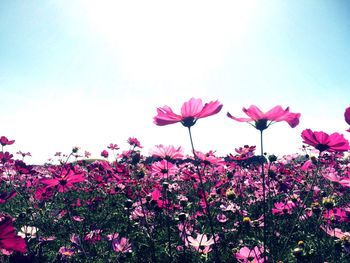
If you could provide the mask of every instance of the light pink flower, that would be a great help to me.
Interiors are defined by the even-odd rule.
[[[223,105],[218,102],[220,101],[212,101],[203,105],[202,100],[200,99],[191,98],[188,102],[185,102],[182,106],[181,111],[181,115],[175,114],[172,109],[168,106],[161,107],[157,108],[157,116],[154,117],[154,123],[159,126],[162,126],[175,123],[180,122],[186,127],[190,127],[194,125],[198,119],[207,117],[215,114],[219,112]]]
[[[119,237],[119,236],[117,237],[112,239],[112,245],[113,249],[115,252],[128,253],[132,251],[131,246],[131,245],[128,239],[124,237]]]
[[[163,179],[164,178],[169,178],[175,175],[178,171],[178,167],[170,162],[169,162],[165,160],[161,160],[163,161],[153,163],[151,167],[152,175]]]
[[[346,237],[350,238],[350,233],[348,232],[344,232],[340,229],[339,228],[335,228],[333,229],[327,226],[320,226],[321,229],[325,231],[328,235],[333,236],[339,239],[341,239],[345,237]]]
[[[262,131],[269,127],[274,122],[286,121],[292,128],[296,127],[299,123],[300,113],[293,113],[289,112],[289,106],[285,109],[278,105],[273,108],[265,113],[260,110],[256,105],[252,105],[247,109],[243,107],[243,112],[247,114],[249,118],[239,118],[232,116],[228,111],[227,116],[232,119],[241,122],[254,122],[253,126],[257,129]]]
[[[325,151],[332,152],[343,152],[349,150],[349,143],[344,137],[344,136],[338,133],[334,133],[329,135],[326,133],[321,131],[317,132],[317,131],[313,132],[311,129],[307,129],[302,132],[301,136],[303,139],[303,143],[305,143],[314,147],[321,152]]]
[[[160,157],[166,159],[179,159],[183,158],[184,154],[183,153],[183,149],[181,146],[177,148],[176,148],[172,145],[167,146],[163,146],[161,143],[160,145],[156,145],[154,149],[150,152],[151,155]]]
[[[238,261],[242,263],[263,263],[264,261],[263,254],[262,256],[263,249],[256,246],[252,249],[251,249],[247,247],[242,247],[238,253],[235,253],[235,256]]]
[[[198,252],[206,254],[210,252],[211,251],[211,247],[210,246],[214,244],[214,239],[212,238],[208,239],[206,235],[204,234],[198,234],[195,240],[192,236],[190,236],[188,237],[188,241],[190,246],[194,247]]]

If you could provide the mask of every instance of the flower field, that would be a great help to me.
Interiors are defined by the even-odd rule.
[[[264,154],[263,135],[272,124],[285,121],[292,128],[298,126],[300,115],[278,106],[264,112],[254,105],[242,110],[248,117],[235,117],[228,113],[229,121],[247,122],[257,130],[257,140],[262,151],[256,154],[254,146],[243,145],[225,156],[218,156],[213,152],[203,153],[195,149],[191,131],[197,120],[218,114],[223,106],[217,101],[204,104],[200,99],[191,99],[181,107],[181,114],[177,114],[168,106],[158,107],[154,122],[158,126],[180,123],[188,130],[192,151],[192,155],[185,155],[181,147],[156,145],[147,157],[141,154],[142,144],[135,138],[128,138],[129,149],[122,149],[112,143],[102,150],[100,159],[90,159],[87,152],[83,153],[75,146],[69,154],[56,153],[57,162],[40,165],[29,165],[24,162],[30,153],[12,153],[11,148],[15,141],[4,136],[0,138],[1,147],[0,158],[0,262],[232,262],[251,263],[274,262],[350,262],[350,174],[349,143],[343,135],[336,133],[328,134],[321,131],[304,130],[300,138],[304,145],[302,153],[280,157]],[[342,117],[350,126],[350,107]]]

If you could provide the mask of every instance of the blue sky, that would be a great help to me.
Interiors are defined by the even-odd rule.
[[[344,133],[347,128],[343,115],[346,107],[350,106],[350,4],[346,1],[172,1],[26,1],[6,0],[0,2],[0,90],[1,94],[0,113],[0,134],[16,140],[10,151],[30,151],[33,155],[31,162],[44,162],[57,151],[68,152],[75,144],[97,156],[111,142],[119,144],[123,148],[127,148],[127,137],[137,137],[145,147],[145,155],[156,143],[182,145],[189,154],[190,148],[187,131],[179,124],[160,127],[153,125],[152,120],[158,106],[170,105],[174,111],[179,111],[182,103],[192,97],[201,98],[206,101],[219,99],[224,105],[222,112],[215,116],[198,121],[193,130],[196,149],[204,151],[217,150],[219,154],[224,155],[245,144],[258,145],[259,133],[247,124],[234,122],[226,117],[227,111],[236,116],[244,116],[240,108],[255,104],[265,111],[276,105],[289,106],[292,112],[302,113],[300,125],[293,130],[285,123],[275,124],[265,132],[265,148],[267,152],[281,154],[297,152],[302,144],[300,133],[304,128]]]

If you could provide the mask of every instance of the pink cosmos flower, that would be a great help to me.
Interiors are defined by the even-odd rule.
[[[251,249],[247,247],[242,247],[238,253],[235,253],[235,256],[238,261],[242,263],[262,263],[266,262],[264,260],[263,254],[262,256],[263,249],[256,246],[252,249]]]
[[[211,251],[211,247],[210,246],[214,244],[214,239],[212,238],[208,239],[206,235],[204,234],[198,234],[195,240],[192,236],[190,236],[188,237],[188,241],[190,246],[194,247],[198,252],[206,254],[210,252]]]
[[[5,203],[9,200],[15,197],[17,194],[15,190],[11,191],[13,192],[4,192],[0,193],[0,204],[4,204]]]
[[[117,236],[112,238],[112,247],[115,252],[128,253],[130,253],[132,250],[131,245],[128,239],[124,237],[121,237]]]
[[[334,133],[329,135],[326,133],[321,131],[317,132],[317,131],[313,132],[311,129],[307,129],[302,132],[301,136],[303,139],[303,143],[305,143],[314,147],[321,152],[325,151],[332,152],[343,152],[349,150],[349,143],[344,137],[344,136],[338,133]]]
[[[335,228],[333,229],[327,226],[320,226],[321,229],[325,231],[328,235],[333,236],[339,239],[341,239],[345,237],[349,238],[350,240],[350,233],[348,232],[344,232],[340,229],[339,228]]]
[[[16,141],[14,140],[8,140],[8,138],[4,136],[1,136],[0,139],[0,143],[2,146],[11,145]]]
[[[76,172],[70,169],[66,170],[67,169],[64,169],[61,174],[60,176],[52,178],[53,179],[42,179],[41,182],[42,183],[47,186],[53,188],[57,185],[58,191],[59,192],[65,192],[69,189],[73,187],[73,184],[77,183],[82,182],[85,180],[83,172]]]
[[[4,215],[0,215],[0,249],[4,249],[10,251],[17,251],[22,253],[26,253],[27,249],[27,247],[24,239],[23,239],[19,236],[16,235],[16,232],[14,227],[12,223],[12,219],[8,216]]]
[[[278,202],[274,203],[275,208],[272,208],[272,212],[274,215],[278,215],[291,214],[293,209],[296,205],[291,201],[287,201],[286,203],[284,202]]]
[[[101,156],[105,158],[108,158],[109,154],[107,150],[103,150],[101,153]]]
[[[107,148],[113,150],[117,150],[121,148],[116,144],[110,143],[108,147],[107,145]]]
[[[234,160],[245,160],[250,158],[254,156],[255,155],[254,152],[256,148],[256,146],[252,146],[244,145],[244,147],[235,148],[235,150],[237,154],[233,156],[234,155],[230,154],[229,157]]]
[[[153,163],[151,168],[152,174],[153,175],[163,179],[164,178],[169,178],[175,175],[178,171],[178,167],[170,162],[169,162],[165,160],[161,160],[163,161]]]
[[[181,115],[175,114],[172,109],[168,106],[161,107],[157,108],[157,116],[154,117],[154,123],[159,126],[162,126],[179,122],[181,122],[184,127],[190,127],[194,125],[198,119],[207,117],[216,114],[221,110],[223,105],[219,103],[218,100],[207,103],[203,105],[202,100],[200,99],[191,98],[188,102],[185,102],[182,106],[181,111]]]
[[[344,114],[345,120],[350,126],[350,107],[348,107],[345,112]],[[350,128],[346,131],[350,132]]]
[[[232,116],[228,111],[227,116],[232,119],[241,122],[254,122],[253,126],[258,130],[262,131],[269,127],[273,123],[282,121],[286,121],[292,128],[296,127],[299,123],[300,113],[293,113],[289,112],[289,107],[283,110],[281,106],[276,106],[267,112],[265,113],[260,110],[257,106],[251,105],[248,109],[244,108],[241,110],[249,116],[249,118],[239,118]]]
[[[29,152],[26,153],[21,151],[17,151],[19,152],[16,152],[16,154],[21,155],[23,158],[27,156],[31,156],[31,153]]]
[[[58,251],[60,255],[64,258],[73,256],[75,253],[75,252],[74,248],[60,247],[59,251]]]
[[[5,163],[9,162],[13,162],[12,157],[13,159],[13,155],[8,152],[2,152],[1,150],[0,155],[0,162]]]
[[[177,148],[171,145],[169,146],[163,146],[162,144],[154,146],[157,147],[150,152],[151,155],[160,157],[166,159],[179,159],[183,158],[184,154],[183,153],[183,149],[181,146]]]
[[[129,145],[134,146],[132,147],[136,147],[143,148],[143,145],[142,147],[138,139],[133,137],[129,137],[127,141]]]

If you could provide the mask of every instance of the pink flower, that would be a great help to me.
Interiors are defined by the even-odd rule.
[[[59,251],[58,251],[60,255],[64,258],[66,257],[70,257],[74,255],[75,253],[75,252],[74,248],[72,248],[60,247]]]
[[[160,157],[166,159],[179,159],[183,158],[183,150],[181,146],[177,148],[171,145],[169,146],[163,146],[162,144],[154,146],[157,147],[150,152],[151,155]]]
[[[291,201],[287,201],[286,203],[284,202],[278,202],[274,203],[275,208],[272,208],[272,212],[274,215],[278,215],[291,214],[293,209],[296,205]]]
[[[236,160],[245,160],[250,158],[254,156],[254,153],[256,146],[252,146],[244,145],[244,147],[235,148],[235,150],[237,154],[234,157],[231,153],[229,156],[231,159]]]
[[[152,175],[157,176],[161,178],[168,178],[174,176],[178,171],[178,170],[177,166],[165,160],[161,160],[163,161],[153,163],[151,168],[152,174]]]
[[[120,149],[118,145],[116,144],[110,143],[108,147],[107,145],[107,148],[112,150],[116,150]]]
[[[126,253],[130,253],[132,251],[131,246],[131,245],[128,239],[124,237],[120,237],[118,236],[112,239],[112,246],[114,251],[117,252]]]
[[[317,132],[317,131],[313,132],[311,129],[307,129],[302,132],[301,136],[303,139],[303,143],[305,143],[314,147],[321,152],[325,151],[332,152],[341,152],[349,150],[349,143],[344,137],[344,136],[338,133],[334,133],[330,135],[326,133],[321,131]]]
[[[85,241],[92,243],[96,243],[96,242],[101,240],[101,230],[99,229],[95,230],[93,230],[88,233],[84,238]]]
[[[345,237],[349,238],[350,240],[350,233],[348,232],[343,232],[341,229],[337,228],[333,229],[327,226],[320,226],[321,229],[325,231],[328,235],[333,236],[339,239],[341,239]]]
[[[15,153],[18,154],[22,156],[23,158],[27,156],[31,156],[31,153],[29,152],[26,153],[21,151],[19,151]]]
[[[4,215],[0,215],[0,249],[3,249],[11,251],[17,251],[23,253],[27,252],[27,247],[24,239],[23,239],[19,236],[16,235],[16,232],[14,227],[12,223],[12,219],[8,216]]]
[[[142,147],[138,139],[137,138],[129,137],[127,141],[129,145],[134,146],[132,147],[136,147],[143,148],[143,145]]]
[[[300,113],[293,113],[289,112],[289,106],[284,111],[280,105],[276,106],[267,112],[265,113],[260,110],[257,106],[251,105],[248,109],[244,108],[241,110],[249,116],[249,118],[239,118],[232,116],[228,111],[227,116],[232,119],[241,122],[254,122],[253,126],[258,130],[262,131],[269,127],[274,122],[286,121],[292,128],[296,127],[299,123]]]
[[[107,150],[103,150],[101,153],[101,156],[105,158],[108,158],[109,154]]]
[[[13,198],[17,195],[16,191],[13,190],[12,192],[6,192],[0,193],[0,204],[4,204],[5,203],[9,200]]]
[[[348,107],[345,112],[344,114],[345,120],[350,126],[350,107]],[[346,131],[350,132],[350,128]]]
[[[203,105],[202,100],[200,99],[191,98],[188,102],[185,102],[182,106],[181,111],[181,115],[175,114],[169,106],[166,106],[157,108],[157,116],[154,117],[154,123],[159,126],[162,126],[175,123],[180,122],[186,127],[190,127],[194,125],[198,119],[207,117],[215,114],[219,112],[223,105],[218,102],[220,101],[212,101]]]
[[[82,172],[76,172],[70,169],[66,170],[67,169],[64,169],[61,174],[60,176],[50,179],[42,179],[41,182],[42,183],[52,188],[56,186],[58,187],[58,192],[65,192],[69,189],[73,187],[73,184],[82,182],[85,180],[84,177],[84,173]]]
[[[252,249],[251,249],[247,247],[242,247],[238,253],[235,253],[235,256],[238,261],[242,263],[263,263],[264,261],[263,254],[262,256],[263,249],[256,246]]]
[[[188,241],[190,246],[194,247],[198,252],[206,254],[210,252],[211,251],[211,247],[210,246],[214,244],[214,239],[212,238],[208,239],[206,235],[204,234],[198,234],[195,240],[192,236],[190,236],[188,237]]]
[[[11,145],[16,141],[14,140],[8,140],[8,138],[4,136],[1,136],[0,139],[0,143],[2,146]]]

